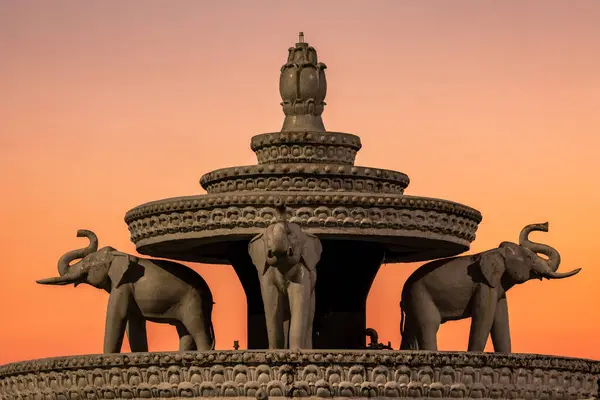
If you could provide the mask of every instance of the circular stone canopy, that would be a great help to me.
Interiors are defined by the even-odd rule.
[[[316,50],[303,41],[302,36],[296,46],[289,49],[288,62],[281,68],[280,91],[285,119],[281,132],[261,134],[251,138],[251,148],[257,155],[258,164],[219,169],[205,174],[199,181],[208,194],[158,200],[138,206],[127,213],[125,219],[139,253],[178,260],[228,265],[233,244],[248,241],[266,227],[275,216],[274,202],[279,198],[285,201],[291,221],[323,240],[342,241],[350,246],[355,242],[375,242],[384,247],[386,262],[402,262],[421,261],[455,255],[468,250],[482,217],[477,210],[451,201],[406,195],[404,191],[409,184],[409,177],[401,172],[354,165],[356,155],[362,145],[359,137],[352,134],[326,131],[322,119],[326,91],[325,64],[318,62]]]

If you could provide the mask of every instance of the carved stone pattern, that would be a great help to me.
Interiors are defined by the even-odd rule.
[[[264,194],[255,194],[250,192],[227,195],[207,195],[183,197],[152,202],[137,207],[127,212],[124,220],[128,224],[134,220],[168,212],[195,211],[206,208],[210,209],[225,205],[236,206],[256,205],[265,206],[273,206],[278,197],[283,196],[286,203],[290,208],[295,205],[310,206],[316,206],[325,213],[337,205],[344,209],[355,207],[373,208],[371,207],[390,208],[394,211],[433,212],[448,214],[455,217],[463,217],[475,223],[474,228],[482,219],[481,214],[476,210],[458,203],[442,200],[403,195],[362,195],[349,193],[345,194],[322,193],[294,194],[283,192],[272,192]],[[439,222],[444,226],[455,222],[443,220]],[[373,211],[375,218],[379,215],[377,211]],[[333,211],[332,215],[339,215]],[[418,215],[419,220],[424,219]]]
[[[279,132],[256,135],[251,140],[251,149],[256,153],[259,164],[278,162],[300,162],[337,163],[353,165],[356,154],[361,148],[360,138],[355,135],[338,132]]]
[[[405,185],[387,181],[379,181],[371,179],[358,179],[350,177],[328,178],[318,177],[288,176],[279,177],[277,176],[270,177],[261,177],[238,179],[229,179],[209,184],[203,186],[208,193],[222,193],[246,191],[282,190],[293,191],[324,191],[351,192],[404,194]]]
[[[200,181],[202,187],[210,193],[236,192],[258,190],[281,190],[310,191],[314,190],[402,194],[410,181],[406,174],[394,171],[362,167],[326,164],[322,165],[310,164],[268,164],[270,165],[246,166],[220,169],[203,175]]]
[[[306,162],[315,163],[337,163],[349,165],[355,164],[356,150],[349,148],[336,146],[314,145],[280,145],[278,146],[271,146],[256,150],[257,159],[259,164],[274,163]]]
[[[600,362],[588,360],[522,354],[407,352],[373,350],[369,351],[311,351],[301,352],[229,351],[174,353],[144,353],[66,357],[22,362],[0,367],[0,399],[104,399],[129,398],[256,397],[261,391],[267,396],[305,397],[314,396],[322,398],[341,397],[424,398],[555,399],[592,399],[598,397],[598,380],[600,373]]]
[[[329,206],[305,206],[293,208],[294,203],[299,202],[297,197],[304,197],[308,204],[320,197],[320,204],[330,204],[332,196],[311,196],[287,196],[286,202],[291,221],[305,227],[326,227],[400,229],[430,232],[457,237],[472,242],[475,238],[475,233],[480,219],[457,215],[457,213],[406,208],[402,207],[394,208],[393,203],[387,206],[383,200],[380,208],[377,199],[371,196],[342,196],[359,203],[363,203],[363,207]],[[222,198],[210,199],[215,201],[208,205],[207,199],[198,201],[195,209],[193,201],[182,201],[159,205],[140,216],[127,215],[126,219],[131,235],[131,240],[135,243],[143,239],[174,233],[221,229],[232,229],[238,227],[265,227],[274,219],[275,211],[271,206],[256,207],[251,205],[244,206],[235,206],[244,197],[248,200],[253,196],[227,196]],[[197,209],[203,207],[201,202],[206,202],[204,206],[212,209]],[[256,196],[259,203],[261,197],[266,200],[267,196]]]

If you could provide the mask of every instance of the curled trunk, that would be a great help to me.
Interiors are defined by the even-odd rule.
[[[522,230],[519,237],[519,244],[535,253],[542,254],[548,257],[547,263],[552,273],[557,271],[561,261],[560,255],[557,250],[547,245],[533,242],[528,239],[529,234],[534,231],[548,232],[548,222],[545,223],[526,225]]]
[[[75,260],[83,258],[92,253],[98,250],[98,239],[96,235],[91,231],[87,230],[78,230],[77,237],[87,237],[90,241],[89,245],[85,248],[70,251],[66,253],[59,259],[58,264],[58,272],[61,277],[66,274],[69,270],[70,263]]]
[[[558,272],[552,270],[547,262],[538,256],[530,267],[536,272],[536,277],[550,279],[562,279],[570,277],[575,275],[579,273],[581,269],[577,269],[567,272],[562,273]]]

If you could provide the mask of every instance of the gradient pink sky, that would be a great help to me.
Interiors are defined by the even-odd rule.
[[[555,246],[562,253],[563,269],[584,268],[579,276],[560,282],[531,282],[511,290],[509,300],[514,351],[600,358],[597,241],[599,227],[600,117],[600,0],[410,1],[195,1],[5,0],[0,2],[0,207],[0,265],[4,274],[0,282],[0,363],[40,357],[101,352],[107,295],[90,287],[49,288],[34,284],[34,280],[55,274],[58,257],[82,243],[75,235],[78,228],[93,229],[103,244],[136,253],[123,220],[125,211],[150,200],[203,193],[198,181],[202,174],[221,167],[256,163],[249,145],[251,135],[279,130],[283,120],[278,89],[279,70],[300,30],[328,67],[328,92],[324,118],[327,129],[358,134],[364,143],[356,164],[405,171],[412,178],[406,194],[439,197],[464,203],[481,211],[484,218],[470,252],[482,251],[506,240],[517,240],[520,229],[528,223],[550,221],[550,232],[532,237]],[[192,265],[208,280],[216,300],[214,319],[218,349],[229,349],[236,338],[245,346],[245,298],[232,268]],[[403,282],[418,264],[382,266],[368,300],[368,324],[378,330],[381,339],[399,347],[399,298]],[[440,349],[466,349],[469,320],[441,327]],[[150,350],[176,350],[176,333],[169,327],[151,326]]]

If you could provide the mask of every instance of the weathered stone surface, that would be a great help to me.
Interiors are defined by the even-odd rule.
[[[449,201],[403,195],[409,183],[409,177],[401,172],[354,165],[356,155],[362,146],[359,136],[347,133],[326,131],[322,118],[327,88],[324,64],[318,61],[316,50],[307,44],[300,34],[299,42],[289,50],[287,60],[280,70],[280,91],[285,118],[281,131],[256,135],[251,140],[251,148],[256,154],[259,165],[222,168],[205,174],[200,181],[209,194],[160,200],[136,207],[127,213],[125,219],[138,252],[155,257],[213,264],[231,264],[239,277],[247,297],[248,311],[248,347],[266,348],[266,330],[258,278],[249,259],[238,255],[253,237],[261,232],[273,220],[275,199],[282,198],[289,208],[290,222],[297,223],[304,232],[318,236],[323,246],[323,255],[318,266],[320,277],[317,284],[314,348],[364,348],[366,301],[371,284],[382,262],[411,262],[453,256],[468,250],[482,217],[477,210]],[[339,267],[347,271],[340,285]],[[331,295],[332,288],[336,288],[336,296]]]
[[[380,193],[403,194],[410,181],[408,176],[400,172],[364,167],[329,164],[312,164],[300,163],[294,164],[283,163],[279,164],[266,164],[225,168],[213,171],[202,176],[200,182],[202,186],[209,194],[218,193],[229,193],[249,191],[259,192],[272,190],[295,191],[357,192],[362,193]]]
[[[352,134],[339,132],[309,132],[281,132],[260,134],[251,138],[251,148],[256,154],[259,164],[289,162],[330,163],[337,164],[353,165],[357,153],[362,147],[360,137]]]
[[[172,353],[143,353],[62,357],[14,363],[0,367],[0,399],[87,399],[150,398],[277,397],[358,398],[376,397],[380,398],[551,399],[598,399],[599,361],[524,354],[501,355],[490,353],[403,352],[382,350],[345,351],[227,351]]]
[[[298,224],[309,233],[323,237],[327,235],[359,240],[376,240],[389,247],[385,260],[391,262],[397,260],[416,261],[420,258],[405,259],[403,250],[394,251],[394,245],[407,238],[412,239],[412,246],[419,247],[419,243],[430,251],[437,245],[437,250],[450,255],[467,250],[473,240],[482,215],[474,209],[449,201],[402,195],[387,194],[308,192],[272,192],[266,193],[238,192],[184,197],[157,201],[140,206],[127,213],[126,219],[133,241],[140,252],[154,255],[155,248],[166,252],[164,242],[197,239],[194,249],[196,257],[188,261],[228,263],[224,249],[222,255],[214,244],[220,240],[226,241],[236,234],[238,240],[248,240],[269,224],[275,215],[274,202],[276,198],[283,197],[287,203],[291,221]],[[202,244],[210,247],[211,260],[202,257]],[[169,258],[186,259],[175,254],[168,254]],[[428,259],[431,254],[424,254],[422,259]]]

